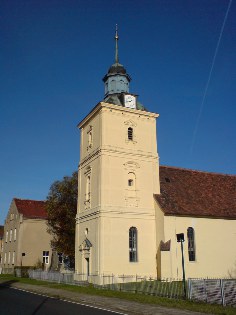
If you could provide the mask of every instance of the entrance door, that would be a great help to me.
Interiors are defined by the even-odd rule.
[[[85,258],[87,263],[87,279],[90,273],[89,264],[89,258]]]

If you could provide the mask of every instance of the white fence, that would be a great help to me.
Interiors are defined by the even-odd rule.
[[[226,306],[236,306],[236,279],[188,279],[188,298],[192,300],[219,304]]]
[[[42,280],[52,282],[62,283],[69,284],[74,284],[74,273],[69,273],[51,272],[53,271],[49,272],[40,270],[28,270],[29,277],[33,279]]]
[[[155,278],[135,275],[116,275],[112,274],[110,275],[100,274],[102,275],[92,274],[88,275],[84,274],[52,272],[48,272],[39,270],[29,270],[28,272],[30,278],[60,283],[79,285],[81,286],[91,284],[95,287],[102,289],[121,291],[144,294],[148,295],[179,299],[184,299],[184,294],[183,281],[179,279],[171,279],[159,280]],[[188,299],[210,303],[220,304],[226,306],[236,306],[236,279],[188,279],[186,286]]]

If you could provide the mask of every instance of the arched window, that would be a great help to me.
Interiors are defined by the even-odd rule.
[[[188,245],[188,249],[189,261],[194,261],[196,260],[195,255],[195,237],[194,228],[190,227],[187,230]]]
[[[133,128],[129,127],[128,130],[128,140],[134,141],[133,140]]]
[[[129,172],[128,175],[128,185],[129,189],[135,190],[136,189],[135,185],[136,187],[136,178],[134,173],[133,172]]]
[[[129,261],[132,262],[137,262],[137,228],[135,227],[131,227],[129,230]]]

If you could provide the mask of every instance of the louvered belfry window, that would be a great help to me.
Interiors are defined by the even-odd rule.
[[[133,128],[129,127],[128,130],[128,140],[134,141],[133,140]]]

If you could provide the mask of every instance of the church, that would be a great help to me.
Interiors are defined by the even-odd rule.
[[[119,63],[118,48],[118,33],[116,29],[115,40],[115,60],[104,77],[105,92],[104,99],[96,105],[78,125],[81,134],[80,149],[80,160],[78,172],[78,206],[76,220],[75,263],[75,281],[81,275],[133,275],[148,276],[161,279],[182,277],[182,254],[180,244],[177,240],[177,234],[183,236],[183,250],[186,278],[219,277],[227,277],[235,266],[236,254],[236,176],[212,173],[159,165],[156,122],[159,115],[148,111],[139,101],[137,95],[129,92],[131,78],[122,64]]]

